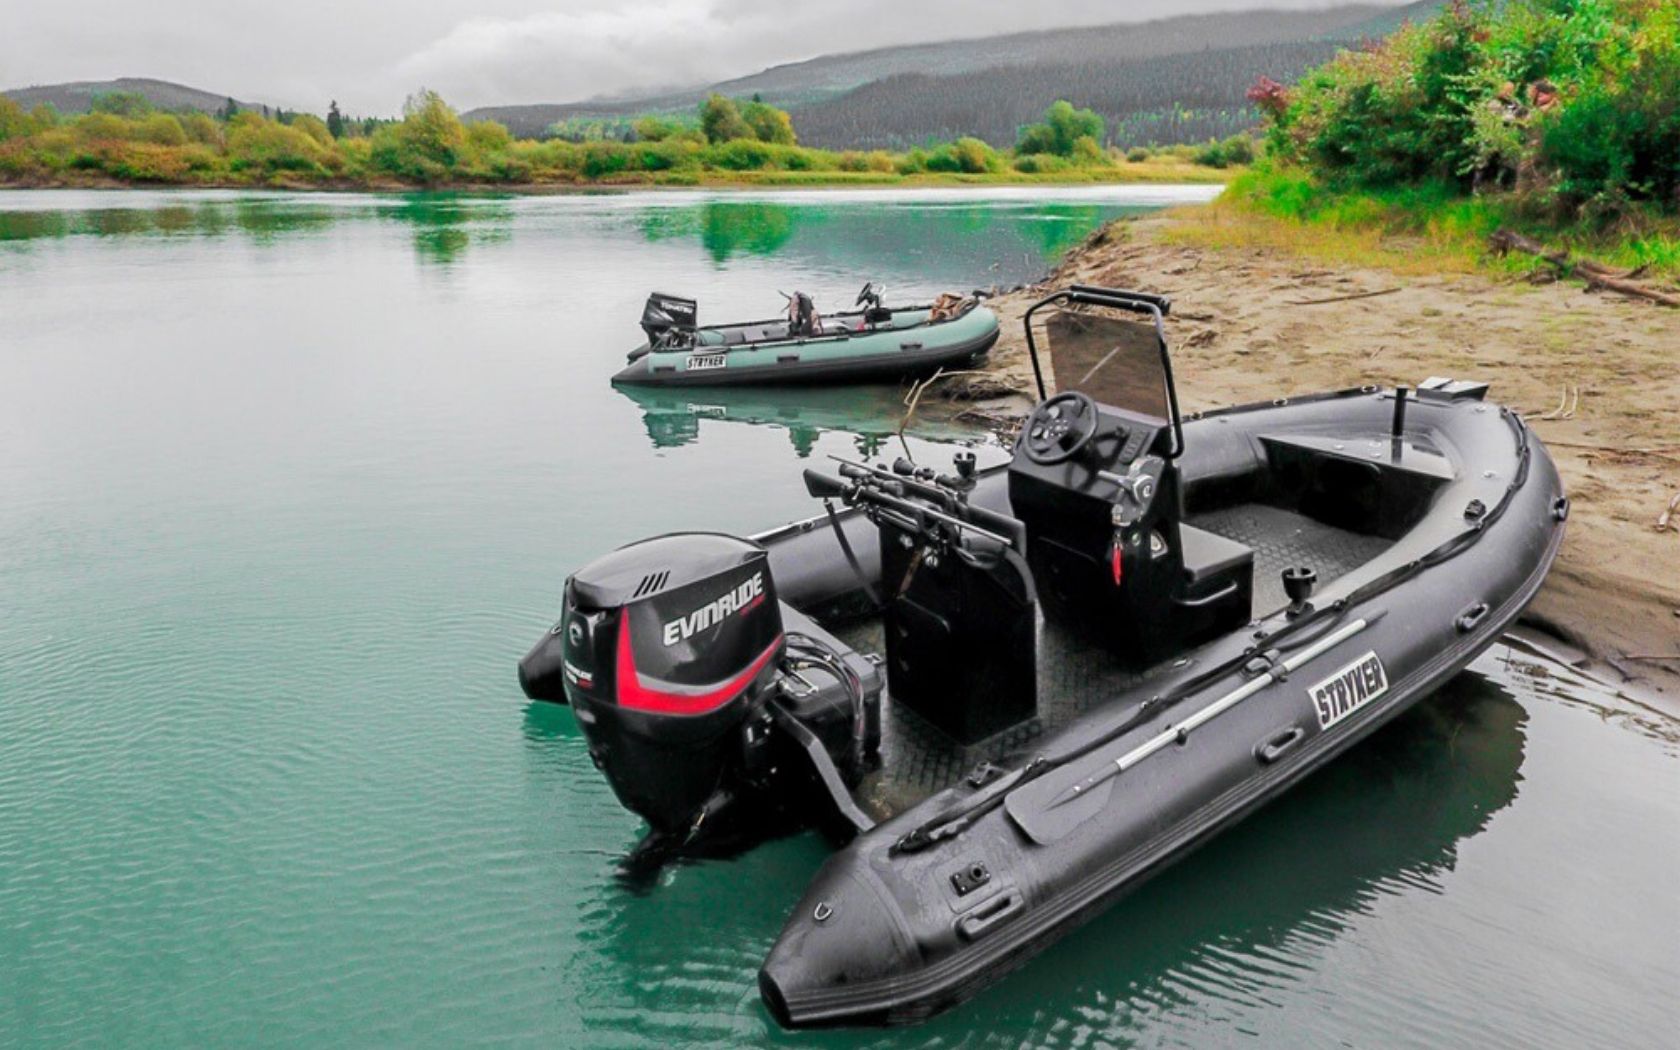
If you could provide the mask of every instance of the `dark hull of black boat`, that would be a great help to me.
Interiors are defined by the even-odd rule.
[[[961,782],[856,838],[825,863],[792,914],[759,975],[763,999],[783,1026],[906,1023],[948,1008],[1005,974],[1196,847],[1284,791],[1435,690],[1495,640],[1532,599],[1557,553],[1568,508],[1555,467],[1518,418],[1498,406],[1467,401],[1413,402],[1408,434],[1429,436],[1443,456],[1411,465],[1445,475],[1421,519],[1396,529],[1392,548],[1314,595],[1316,608],[1333,609],[1258,664],[1243,655],[1256,636],[1290,623],[1283,610],[1205,646],[1032,745],[1030,754],[1072,753],[1093,739],[1107,741],[1088,753],[1012,787],[1008,779],[977,788]],[[1385,439],[1393,395],[1367,390],[1216,414],[1186,422],[1186,508],[1241,485],[1256,461],[1278,452],[1271,439],[1283,433],[1335,460],[1403,476],[1414,446],[1393,453]],[[814,613],[845,605],[860,588],[825,522],[811,521],[762,535],[783,600]],[[893,848],[903,835],[937,815],[987,796],[1002,799],[957,836],[916,852]],[[843,521],[867,573],[879,572],[872,526],[855,512]],[[1001,507],[1008,503],[1000,474],[984,479],[975,501]],[[1183,693],[1151,717],[1138,714],[1141,701]]]

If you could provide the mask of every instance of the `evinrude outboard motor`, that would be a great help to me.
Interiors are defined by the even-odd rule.
[[[855,785],[879,741],[879,670],[789,608],[796,629],[786,631],[765,549],[753,542],[721,534],[683,532],[634,543],[589,564],[566,581],[562,618],[520,663],[520,680],[528,697],[571,704],[588,743],[590,755],[624,805],[647,821],[652,831],[631,861],[649,860],[651,867],[680,852],[716,852],[813,822],[824,813],[807,805],[806,787],[826,780],[822,765],[840,781]]]
[[[646,819],[656,832],[672,833],[688,828],[718,788],[749,712],[764,701],[785,642],[765,550],[753,543],[719,534],[677,534],[630,545],[581,569],[568,581],[562,618],[564,694],[576,711],[592,756],[625,806]]]

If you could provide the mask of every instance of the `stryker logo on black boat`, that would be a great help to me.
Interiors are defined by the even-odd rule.
[[[662,628],[663,644],[671,647],[701,631],[720,623],[729,615],[755,607],[764,597],[764,575],[759,571],[727,593],[687,614],[665,623]]]
[[[1308,693],[1315,707],[1321,729],[1327,729],[1372,700],[1385,694],[1388,688],[1388,682],[1383,664],[1374,652],[1368,652],[1326,679],[1310,687]]]

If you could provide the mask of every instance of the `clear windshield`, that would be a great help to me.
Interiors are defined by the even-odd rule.
[[[1083,304],[1047,310],[1033,318],[1034,338],[1041,351],[1041,362],[1047,369],[1046,381],[1052,392],[1077,390],[1104,404],[1165,422],[1171,419],[1158,332],[1150,316]]]

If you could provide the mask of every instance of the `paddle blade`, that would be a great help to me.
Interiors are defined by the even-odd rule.
[[[1048,777],[1012,792],[1006,803],[1006,811],[1014,823],[1033,841],[1042,845],[1059,840],[1087,821],[1101,813],[1111,799],[1116,778],[1110,777],[1075,794],[1071,790],[1072,783],[1065,779],[1054,782]]]

